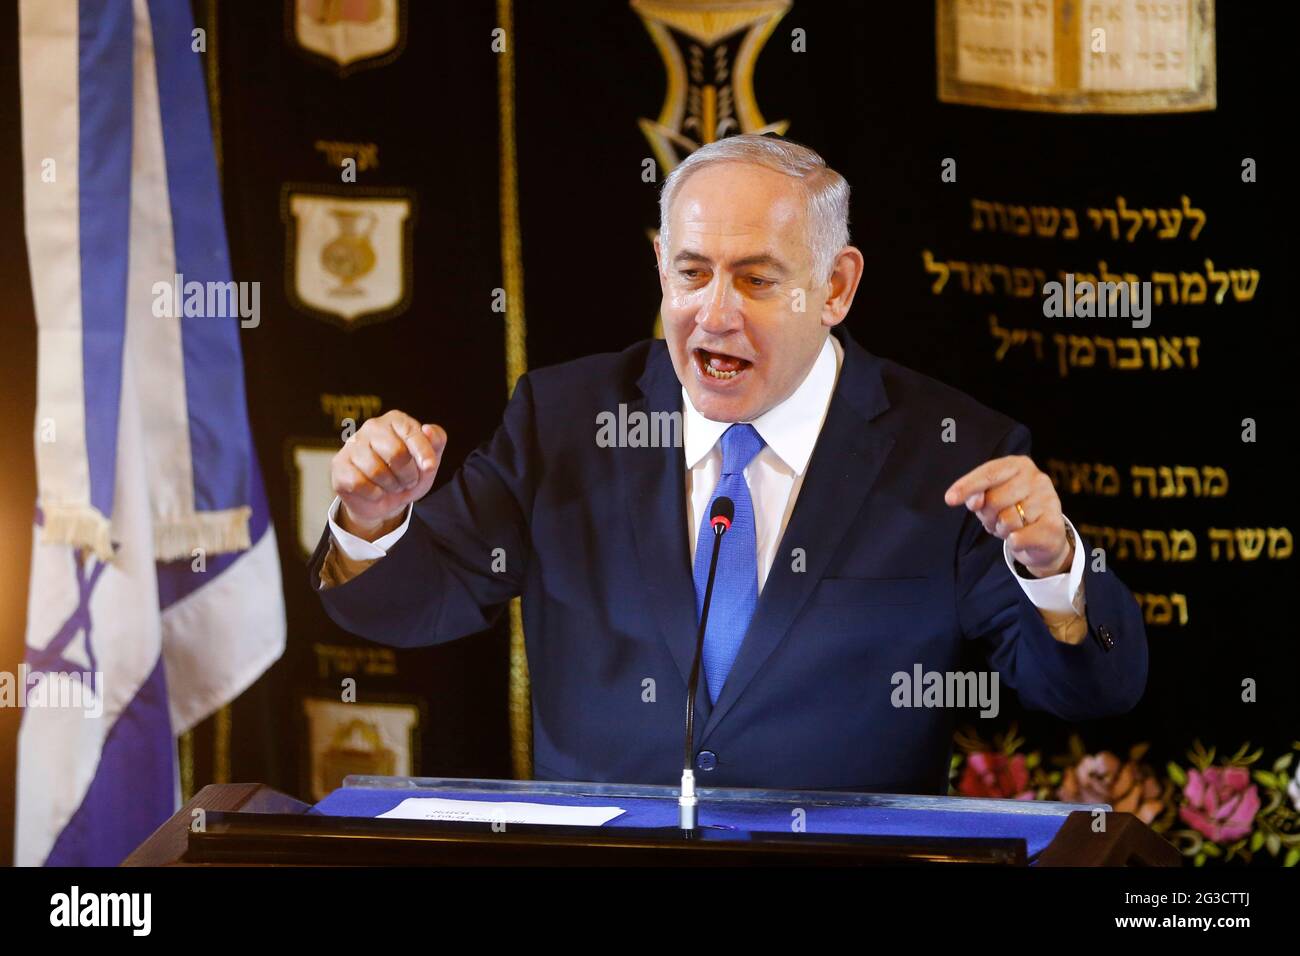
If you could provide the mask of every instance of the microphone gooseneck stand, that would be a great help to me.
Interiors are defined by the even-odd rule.
[[[696,795],[694,773],[692,768],[695,704],[702,657],[702,650],[722,537],[729,528],[734,517],[734,505],[730,498],[721,495],[714,501],[709,521],[714,533],[713,545],[689,682],[687,697],[685,747],[679,806],[680,829],[691,835],[698,826],[698,799]]]

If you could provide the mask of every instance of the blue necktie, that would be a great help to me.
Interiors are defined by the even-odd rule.
[[[697,602],[697,621],[702,608],[715,535],[709,520],[713,501],[720,496],[728,496],[734,502],[734,517],[730,528],[722,538],[702,653],[703,665],[711,701],[715,703],[737,656],[757,603],[758,593],[756,541],[753,503],[742,471],[766,444],[751,424],[733,424],[722,436],[722,473],[702,517],[694,558],[694,579]]]

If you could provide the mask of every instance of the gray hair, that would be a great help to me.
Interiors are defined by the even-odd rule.
[[[689,176],[704,167],[726,162],[739,162],[762,166],[799,180],[806,196],[814,277],[820,281],[829,276],[838,252],[849,244],[849,208],[850,188],[843,176],[829,167],[818,153],[807,147],[790,141],[758,134],[742,134],[724,138],[699,148],[675,167],[664,182],[659,199],[661,247],[667,252],[670,211],[678,193]]]

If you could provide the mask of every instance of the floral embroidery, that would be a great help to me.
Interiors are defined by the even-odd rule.
[[[1289,867],[1300,864],[1300,766],[1296,760],[1300,740],[1293,743],[1291,750],[1276,757],[1266,770],[1258,767],[1264,752],[1243,744],[1231,758],[1217,761],[1216,748],[1206,749],[1198,739],[1187,753],[1188,767],[1170,761],[1162,774],[1144,760],[1150,744],[1133,746],[1125,758],[1105,749],[1091,754],[1077,734],[1069,739],[1070,752],[1044,761],[1040,750],[1027,751],[1014,723],[988,743],[970,728],[957,731],[950,771],[950,794],[962,796],[1049,800],[1088,804],[1109,804],[1114,811],[1132,813],[1170,841],[1193,863],[1271,863]]]

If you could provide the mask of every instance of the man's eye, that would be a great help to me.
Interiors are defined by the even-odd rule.
[[[775,281],[754,276],[749,276],[746,280],[750,285],[756,288],[764,288],[769,287],[775,284]]]
[[[692,281],[699,277],[701,271],[697,270],[679,270],[679,275],[685,280]]]

